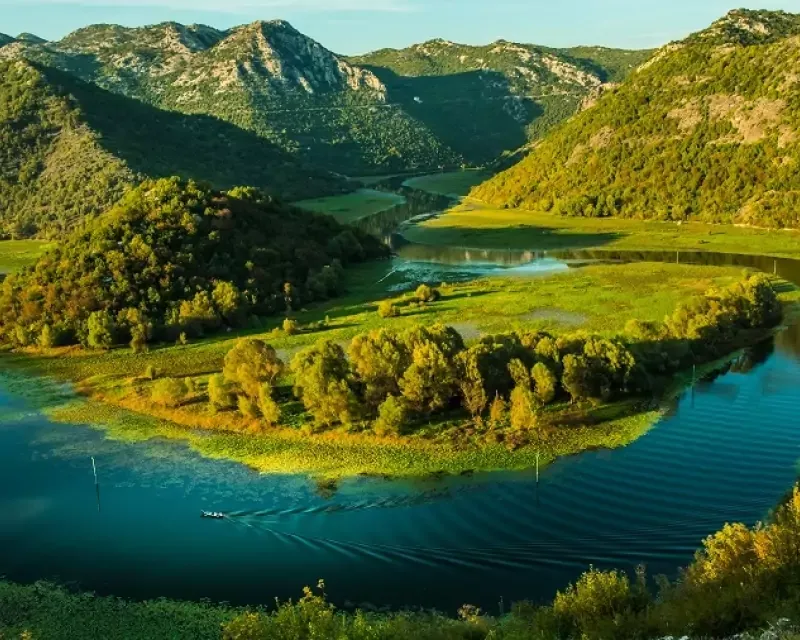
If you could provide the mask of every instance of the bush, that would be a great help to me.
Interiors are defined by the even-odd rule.
[[[179,405],[186,396],[187,391],[184,381],[173,378],[165,378],[156,381],[151,390],[151,398],[154,403],[166,407],[174,407]]]
[[[288,335],[294,335],[299,333],[299,324],[296,320],[287,317],[282,324],[282,328],[284,332]]]
[[[246,418],[257,418],[259,414],[257,404],[251,398],[244,394],[240,394],[237,399],[237,404],[239,412]]]
[[[223,375],[219,374],[211,375],[208,381],[207,390],[209,400],[212,410],[223,410],[232,408],[234,402],[234,398],[226,381]]]
[[[429,303],[434,302],[440,298],[440,293],[437,289],[433,288],[426,284],[421,284],[416,290],[414,296],[419,303]]]
[[[263,383],[259,391],[258,400],[258,406],[264,420],[268,426],[276,426],[280,424],[281,416],[281,410],[279,404],[273,399],[273,387],[268,383]]]
[[[374,431],[379,435],[400,434],[408,416],[408,411],[405,399],[390,395],[380,406],[378,417],[373,426]]]
[[[387,318],[398,317],[400,313],[397,307],[392,302],[388,300],[384,300],[379,304],[378,309],[378,315],[382,318],[386,319]]]

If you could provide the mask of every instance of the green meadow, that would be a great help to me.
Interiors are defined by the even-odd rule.
[[[461,171],[426,175],[408,179],[402,184],[407,187],[436,194],[458,198],[468,195],[471,189],[489,178],[489,174],[481,170],[467,170]]]
[[[49,248],[54,245],[48,241],[32,240],[5,240],[0,242],[0,274],[10,273],[16,271],[21,268],[32,264]]]
[[[800,231],[762,229],[729,225],[715,225],[697,222],[682,223],[632,220],[617,218],[587,218],[565,217],[519,209],[499,209],[468,199],[436,218],[404,230],[403,235],[410,241],[425,244],[469,247],[473,248],[549,250],[567,249],[660,250],[696,250],[714,252],[768,255],[778,257],[800,258]]]
[[[300,201],[293,203],[299,207],[313,212],[332,215],[336,220],[342,223],[352,223],[406,202],[405,198],[398,194],[370,189],[360,189],[352,193],[347,194]]]

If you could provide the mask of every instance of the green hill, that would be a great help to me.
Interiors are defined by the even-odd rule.
[[[13,42],[16,40],[14,38],[3,33],[0,33],[0,47]]]
[[[499,157],[545,135],[551,128],[576,112],[583,101],[605,83],[625,75],[635,65],[645,61],[651,53],[595,48],[561,50],[500,40],[486,46],[469,46],[442,40],[434,40],[401,50],[385,49],[349,60],[373,72],[387,88],[387,100],[399,102],[405,110],[424,123],[444,142],[474,164],[488,164]]]
[[[164,111],[87,84],[51,68],[39,68],[23,60],[0,61],[0,233],[14,236],[55,235],[73,227],[81,218],[97,214],[115,202],[130,187],[146,177],[179,176],[204,180],[222,189],[248,183],[289,199],[315,194],[320,195],[342,190],[345,182],[328,173],[304,165],[289,154],[257,136],[213,117],[185,115]]]
[[[182,331],[194,336],[226,326],[246,326],[257,317],[297,307],[338,294],[343,286],[343,269],[349,264],[386,255],[387,251],[375,238],[341,225],[331,217],[315,215],[283,204],[250,187],[223,192],[174,178],[146,181],[128,193],[117,205],[67,238],[22,272],[7,277],[0,293],[0,341],[23,346],[37,341],[44,346],[81,342],[93,348],[131,341],[139,348],[150,340],[175,339]]]
[[[471,195],[496,205],[525,208],[579,216],[618,216],[647,219],[681,220],[694,219],[778,227],[800,227],[800,56],[800,16],[779,12],[734,10],[706,30],[663,48],[619,87],[605,92],[595,105],[557,129],[523,161],[475,189]]]

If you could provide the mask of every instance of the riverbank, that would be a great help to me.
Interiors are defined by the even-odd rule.
[[[552,430],[554,435],[535,447],[488,441],[483,430],[468,426],[469,419],[456,415],[439,418],[413,435],[381,437],[342,428],[320,433],[309,432],[300,404],[287,405],[284,427],[270,430],[233,412],[209,413],[204,403],[190,399],[171,409],[154,404],[148,391],[154,382],[143,377],[147,369],[158,371],[158,377],[192,379],[201,390],[209,375],[221,370],[223,356],[234,346],[237,336],[226,336],[134,354],[124,348],[98,353],[75,348],[1,355],[0,360],[15,377],[6,376],[4,384],[10,391],[41,405],[41,409],[55,421],[98,426],[116,440],[140,441],[158,437],[183,441],[206,457],[231,459],[266,473],[305,473],[327,478],[358,475],[423,476],[481,471],[525,469],[589,449],[622,447],[637,439],[659,419],[659,408],[644,408],[638,400],[585,408],[571,426]],[[589,267],[539,278],[485,279],[443,287],[441,300],[423,307],[409,307],[401,294],[392,299],[403,309],[399,317],[380,319],[370,287],[352,293],[350,297],[298,316],[302,327],[325,321],[325,326],[290,336],[275,330],[252,334],[272,344],[284,360],[323,337],[343,345],[355,335],[377,328],[400,330],[418,324],[439,322],[456,325],[469,340],[494,331],[525,330],[573,331],[576,318],[584,329],[611,336],[620,331],[631,318],[658,322],[680,302],[713,287],[725,287],[738,278],[739,269],[672,265],[643,264]],[[35,379],[40,376],[75,388],[84,397],[66,398],[46,391],[48,383]],[[781,285],[783,302],[790,305],[800,299],[797,290]],[[557,422],[572,410],[559,404],[545,417]]]
[[[800,231],[759,229],[729,225],[717,225],[695,222],[681,223],[631,220],[616,218],[583,218],[565,217],[517,209],[497,209],[471,199],[467,199],[435,218],[403,229],[403,235],[411,242],[440,246],[455,246],[478,249],[556,250],[580,249],[687,251],[702,251],[800,258]]]

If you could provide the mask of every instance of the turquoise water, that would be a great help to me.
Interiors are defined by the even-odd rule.
[[[499,600],[548,599],[591,565],[631,570],[643,562],[650,572],[675,576],[678,567],[687,563],[703,538],[731,520],[751,524],[764,517],[796,479],[800,439],[800,330],[793,326],[772,342],[747,351],[724,375],[705,381],[676,401],[669,415],[645,436],[623,450],[591,452],[557,462],[543,472],[538,487],[532,474],[494,474],[417,483],[397,483],[361,478],[346,482],[332,496],[321,495],[314,483],[304,477],[260,476],[237,464],[201,459],[181,445],[163,442],[125,444],[106,441],[99,430],[52,424],[8,395],[0,395],[0,573],[23,583],[47,577],[81,588],[135,598],[165,597],[268,604],[275,597],[297,597],[302,587],[324,577],[330,597],[340,605],[425,606],[451,611],[467,601],[496,612]],[[226,512],[224,520],[201,520],[201,509]],[[96,457],[100,486],[98,506],[90,458]]]

